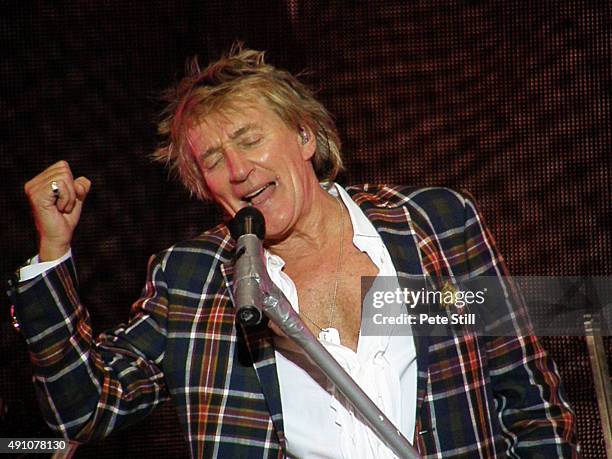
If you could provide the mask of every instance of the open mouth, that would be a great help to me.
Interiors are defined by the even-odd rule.
[[[256,197],[260,195],[267,189],[271,186],[277,184],[274,182],[270,182],[265,185],[244,196],[243,197],[242,199],[247,202],[252,203],[252,202]]]

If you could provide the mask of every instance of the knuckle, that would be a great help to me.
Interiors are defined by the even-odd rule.
[[[67,178],[71,178],[72,177],[72,173],[70,168],[67,162],[63,160],[59,163],[59,173],[63,176]]]

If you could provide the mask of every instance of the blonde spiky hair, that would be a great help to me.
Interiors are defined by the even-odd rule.
[[[174,87],[165,92],[164,97],[168,103],[157,129],[164,140],[153,154],[153,159],[166,164],[172,172],[176,173],[189,191],[201,199],[208,199],[209,195],[205,181],[190,150],[187,135],[189,128],[199,123],[209,114],[235,108],[239,105],[262,101],[289,127],[297,131],[302,127],[307,128],[315,134],[317,146],[313,159],[313,166],[319,181],[332,181],[342,169],[341,145],[334,121],[323,105],[315,99],[311,90],[286,71],[278,69],[265,62],[264,52],[244,48],[242,43],[235,43],[229,52],[218,60],[201,69],[197,57],[192,59],[188,66],[186,76]]]

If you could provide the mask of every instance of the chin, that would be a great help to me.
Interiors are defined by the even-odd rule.
[[[266,231],[265,240],[270,241],[278,242],[285,239],[290,235],[291,229],[281,221],[279,223],[278,218],[274,218],[274,221],[271,221],[273,217],[269,218],[264,212],[264,217],[266,221]]]

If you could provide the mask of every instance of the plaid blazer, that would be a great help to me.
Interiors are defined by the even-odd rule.
[[[33,279],[19,284],[10,294],[29,347],[36,385],[45,419],[61,435],[83,442],[102,437],[147,415],[159,403],[169,398],[175,402],[192,457],[247,458],[282,457],[284,453],[283,418],[271,331],[266,327],[244,330],[235,323],[235,313],[231,300],[233,240],[223,224],[190,241],[178,244],[150,258],[148,276],[141,298],[132,305],[130,322],[92,339],[89,315],[78,298],[76,269],[70,260]],[[574,415],[564,398],[557,369],[534,336],[499,337],[467,336],[436,337],[415,335],[418,368],[416,444],[423,457],[577,457]],[[377,229],[389,251],[399,277],[427,276],[431,278],[494,275],[502,284],[506,268],[470,197],[444,188],[413,189],[405,187],[363,185],[346,189]],[[520,314],[521,304],[512,305]]]

